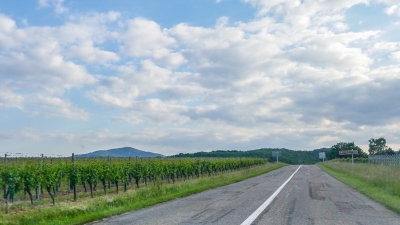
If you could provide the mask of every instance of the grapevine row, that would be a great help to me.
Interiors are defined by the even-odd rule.
[[[40,194],[46,192],[54,205],[56,196],[62,189],[68,193],[73,190],[75,201],[77,197],[76,193],[77,187],[80,187],[82,192],[90,192],[90,196],[93,197],[93,192],[101,189],[105,193],[113,187],[118,193],[122,187],[125,192],[129,186],[133,185],[138,188],[149,183],[173,183],[177,180],[184,180],[193,178],[197,178],[203,175],[210,175],[221,172],[231,171],[265,163],[267,160],[254,158],[196,159],[178,159],[174,158],[160,159],[100,159],[80,159],[73,162],[70,160],[46,161],[41,165],[38,159],[27,160],[17,163],[9,163],[9,165],[0,167],[0,184],[3,188],[3,197],[7,205],[9,200],[14,202],[14,196],[19,193],[28,195],[32,205],[35,199],[39,199]]]

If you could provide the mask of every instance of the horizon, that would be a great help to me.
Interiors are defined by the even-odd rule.
[[[0,154],[11,153],[59,155],[82,154],[99,149],[111,149],[117,146],[133,146],[138,149],[168,155],[225,149],[257,149],[263,146],[283,146],[288,149],[312,150],[342,142],[353,142],[367,152],[369,138],[385,137],[389,146],[398,151],[400,147],[400,50],[400,3],[392,0],[310,1],[277,0],[272,2],[267,0],[179,0],[150,2],[141,0],[97,1],[59,0],[28,0],[22,5],[13,1],[0,2]]]
[[[95,152],[102,151],[117,150],[115,149],[129,148],[137,150],[156,154],[160,154],[164,156],[171,156],[181,154],[189,154],[203,152],[226,151],[243,151],[241,152],[263,149],[283,149],[293,151],[313,151],[321,149],[329,149],[333,146],[327,147],[322,147],[311,149],[293,149],[282,147],[264,147],[249,149],[212,149],[204,150],[193,152],[181,152],[174,154],[165,154],[154,151],[144,149],[140,149],[130,146],[126,146],[122,147],[115,147],[108,149],[103,149],[91,150],[87,152],[80,152],[80,153],[72,152],[71,154],[63,154],[43,153],[29,154],[21,152],[0,152],[0,154],[7,155],[7,157],[13,158],[34,157],[39,157],[43,154],[44,157],[55,157],[53,158],[62,157],[70,157],[72,153],[76,155],[83,155]],[[361,150],[368,154],[368,145],[363,146],[355,145],[361,148]],[[400,151],[395,149],[392,145],[386,145],[396,151]]]

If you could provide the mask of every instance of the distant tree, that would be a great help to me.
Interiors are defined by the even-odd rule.
[[[356,157],[364,157],[368,156],[363,152],[361,148],[354,144],[354,142],[341,142],[336,144],[331,147],[331,150],[328,154],[328,158],[330,159],[342,157],[351,157],[351,155],[349,156],[343,156],[339,155],[339,151],[350,150],[357,150],[358,152],[358,156]]]
[[[369,153],[370,155],[383,154],[388,154],[388,153],[393,151],[391,148],[389,152],[389,148],[386,145],[386,139],[383,137],[382,137],[377,139],[371,138],[369,141]]]
[[[386,151],[388,155],[395,155],[396,153],[393,149],[389,147]]]

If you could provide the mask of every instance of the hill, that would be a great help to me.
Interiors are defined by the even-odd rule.
[[[189,153],[185,154],[181,153],[171,157],[255,157],[268,158],[272,162],[276,161],[276,157],[272,157],[272,151],[281,151],[282,155],[279,157],[279,161],[290,164],[313,164],[319,162],[318,153],[322,151],[327,152],[331,149],[329,148],[325,148],[317,149],[310,151],[305,151],[293,150],[282,148],[264,148],[260,149],[246,151],[228,150],[226,151],[220,150],[209,152],[205,152]]]
[[[122,148],[118,148],[106,150],[100,150],[85,154],[76,155],[76,157],[81,157],[79,158],[88,157],[115,157],[113,158],[132,157],[148,158],[157,157],[165,157],[165,156],[161,154],[144,151],[129,147],[124,147]]]

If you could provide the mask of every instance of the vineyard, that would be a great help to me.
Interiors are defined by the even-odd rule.
[[[169,158],[165,159],[157,158],[148,159],[136,158],[131,159],[123,158],[111,158],[113,159],[102,158],[92,159],[94,158],[73,159],[69,158],[51,159],[37,159],[10,159],[0,167],[0,183],[3,189],[3,204],[7,213],[9,202],[22,201],[27,201],[31,204],[44,198],[51,199],[52,204],[55,204],[56,196],[67,196],[72,200],[76,201],[80,193],[86,193],[93,198],[95,192],[105,194],[109,192],[118,193],[122,190],[126,192],[129,187],[138,189],[143,185],[161,185],[164,183],[173,183],[184,180],[213,175],[213,174],[236,170],[266,163],[265,159],[246,158],[204,159],[183,159]]]

